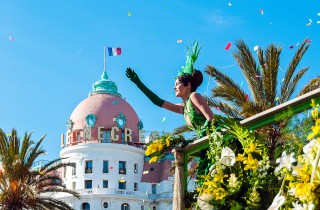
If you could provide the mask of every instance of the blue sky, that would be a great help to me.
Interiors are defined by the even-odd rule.
[[[43,146],[49,153],[43,159],[52,159],[59,156],[60,146],[60,135],[66,131],[66,122],[75,107],[87,97],[93,83],[99,79],[103,70],[104,57],[103,52],[104,45],[122,48],[122,56],[107,57],[107,71],[110,79],[116,83],[121,94],[133,107],[144,124],[145,130],[170,131],[184,123],[182,116],[170,112],[155,106],[125,77],[125,69],[129,66],[135,69],[144,83],[161,97],[174,103],[181,103],[180,99],[175,97],[173,91],[174,78],[185,63],[185,47],[197,39],[203,46],[195,66],[202,71],[207,65],[218,67],[246,88],[245,83],[232,56],[235,41],[242,38],[252,49],[257,45],[265,49],[271,42],[282,46],[281,67],[284,71],[298,46],[307,36],[312,42],[299,67],[311,66],[299,87],[319,74],[320,43],[319,38],[320,26],[319,22],[320,2],[315,0],[250,0],[213,0],[209,1],[179,0],[132,0],[128,1],[118,0],[27,0],[1,0],[0,11],[0,92],[1,96],[0,111],[0,128],[9,133],[13,127],[17,129],[21,137],[27,132],[33,131],[33,138],[37,141],[42,135],[47,134]],[[206,95],[216,82],[204,74],[205,80],[198,92]],[[228,51],[224,49],[228,42],[233,43]],[[278,78],[281,80],[282,70]],[[182,39],[182,44],[176,41]]]

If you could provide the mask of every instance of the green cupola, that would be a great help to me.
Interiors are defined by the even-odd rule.
[[[102,94],[104,93],[116,95],[121,97],[121,94],[118,93],[117,87],[115,83],[113,81],[109,80],[106,70],[104,70],[101,76],[101,80],[95,82],[92,86],[92,90],[89,94],[89,95],[98,94]]]

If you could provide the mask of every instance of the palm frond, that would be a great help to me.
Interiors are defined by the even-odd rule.
[[[281,91],[282,95],[287,96],[283,98],[288,98],[286,97],[291,94],[287,93],[285,92],[290,90],[289,89],[288,86],[290,85],[292,77],[297,68],[298,65],[302,58],[304,54],[307,50],[309,48],[309,44],[307,44],[308,39],[306,38],[301,44],[297,50],[291,61],[288,66],[287,70],[286,70],[284,79],[283,83],[281,87]]]
[[[254,101],[262,101],[264,100],[263,87],[262,83],[259,77],[256,77],[256,75],[261,75],[260,71],[257,67],[256,62],[250,49],[247,45],[243,40],[238,40],[237,42],[236,40],[237,51],[233,52],[233,56],[238,64],[247,82],[251,92],[253,96]]]
[[[308,69],[310,67],[306,67],[308,68],[305,68],[298,72],[296,76],[293,77],[292,81],[290,81],[286,91],[282,92],[282,94],[280,98],[280,103],[282,103],[288,101],[292,95],[297,85],[297,84],[301,78],[305,73]]]
[[[237,118],[241,119],[244,117],[241,114],[241,109],[240,111],[238,107],[235,107],[230,104],[220,101],[220,100],[207,97],[205,97],[205,99],[210,107],[214,107],[219,108],[220,111],[225,114],[233,118]]]
[[[259,59],[262,70],[262,77],[265,96],[265,101],[267,104],[271,104],[273,107],[275,104],[275,100],[277,93],[277,81],[278,71],[280,63],[280,60],[281,48],[276,46],[272,43],[267,49],[266,51],[263,59]],[[260,57],[264,56],[259,54],[258,52],[259,57]],[[262,61],[263,63],[260,62]]]
[[[320,76],[316,76],[318,77],[312,79],[302,88],[297,96],[299,96],[307,93],[318,88],[320,88]]]

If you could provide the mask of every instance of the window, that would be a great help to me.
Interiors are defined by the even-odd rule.
[[[119,174],[126,174],[126,162],[124,161],[119,161]]]
[[[74,163],[74,167],[72,167],[72,174],[73,176],[76,175],[76,163]]]
[[[92,180],[85,180],[85,189],[92,189]]]
[[[150,167],[150,172],[154,172],[155,170],[155,168],[154,167]]]
[[[122,143],[123,144],[127,143],[125,141],[125,134],[123,130],[121,133],[121,137]]]
[[[110,143],[110,140],[111,134],[110,130],[102,130],[103,134],[102,133],[103,140],[102,138],[102,143]]]
[[[63,178],[66,178],[66,166],[64,166],[63,169]]]
[[[85,210],[90,210],[90,204],[88,203],[82,203],[81,207],[82,205],[82,208],[80,209]]]
[[[108,161],[104,160],[103,163],[103,173],[108,173],[109,166],[108,165]]]
[[[125,203],[124,202],[121,206],[121,210],[130,210],[130,208],[129,204]]]
[[[134,191],[138,191],[138,183],[134,183]]]
[[[120,181],[119,179],[119,189],[121,189],[125,190],[126,188],[126,181],[121,179]]]
[[[104,202],[103,204],[103,208],[106,208],[104,209],[108,208],[109,204],[108,206],[108,202]]]
[[[72,190],[76,190],[76,182],[72,182]]]
[[[103,180],[103,188],[108,188],[108,180]]]
[[[137,175],[138,171],[138,164],[134,164],[134,173],[136,173]]]
[[[151,194],[156,194],[156,188],[157,184],[152,184],[152,190]]]
[[[81,137],[80,133],[78,133],[76,134],[77,142],[81,142]]]
[[[91,173],[92,173],[93,166],[92,161],[86,161],[85,164],[85,172],[86,174]]]

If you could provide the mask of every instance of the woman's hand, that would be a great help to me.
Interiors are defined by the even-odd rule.
[[[126,70],[126,75],[131,81],[137,85],[141,83],[141,82],[138,76],[135,72],[136,71],[132,70],[129,66]]]

